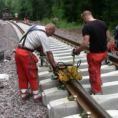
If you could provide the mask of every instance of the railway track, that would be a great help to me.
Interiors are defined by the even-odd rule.
[[[64,104],[68,105],[67,100],[64,95],[59,95],[63,97],[62,98],[57,95],[59,97],[54,96],[56,90],[57,94],[59,92],[56,87],[58,84],[57,80],[52,80],[50,79],[52,74],[53,73],[49,72],[47,67],[40,67],[40,71],[39,75],[42,92],[44,105],[47,105],[49,113],[49,118],[57,118],[68,116],[68,118],[78,118],[82,117],[101,118],[112,118],[110,117],[117,118],[117,114],[118,104],[117,106],[118,98],[118,72],[115,67],[116,66],[118,65],[117,58],[118,57],[109,53],[109,59],[116,65],[110,64],[112,65],[107,65],[103,63],[101,69],[102,67],[102,74],[101,74],[103,82],[103,87],[102,85],[103,91],[103,95],[89,95],[90,86],[89,83],[89,79],[87,69],[86,54],[87,53],[83,52],[78,56],[76,56],[75,61],[76,63],[80,58],[82,62],[80,68],[81,71],[83,76],[83,80],[79,81],[74,81],[65,84],[66,87],[68,92],[67,92],[64,90],[60,90],[61,92],[59,93],[65,93],[65,95],[71,94],[73,97],[74,95],[73,99],[69,105],[74,104],[78,106],[77,112],[69,113],[71,111],[63,113],[58,113],[52,108],[56,108],[57,107],[53,104],[57,104],[57,102],[61,102],[64,101]],[[53,53],[55,60],[58,62],[72,63],[72,59],[71,52],[73,47],[70,45],[80,45],[76,43],[69,41],[69,45],[68,43],[63,43],[68,41],[68,40],[62,37],[55,35],[59,38],[51,37],[50,43],[50,47]],[[16,27],[20,27],[20,31],[21,29],[23,34],[30,26],[20,23],[16,24],[19,26]],[[52,98],[49,99],[48,93],[52,94]],[[82,115],[74,115],[72,114],[77,114],[77,113]],[[63,40],[65,41],[64,42],[60,41],[59,39]],[[55,113],[58,115],[55,117]],[[15,26],[15,23],[11,22],[14,24]]]

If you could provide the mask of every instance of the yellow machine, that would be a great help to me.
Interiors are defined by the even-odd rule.
[[[82,79],[82,75],[79,69],[79,68],[81,61],[81,60],[77,62],[77,65],[74,65],[74,58],[76,57],[73,57],[73,64],[66,64],[62,62],[59,62],[58,65],[58,72],[57,70],[58,79],[63,82],[66,82],[73,79],[77,80],[81,80]]]

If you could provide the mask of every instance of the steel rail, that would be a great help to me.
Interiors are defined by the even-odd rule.
[[[25,32],[21,27],[14,22],[12,21],[8,21],[10,22],[18,28],[23,35]]]
[[[73,46],[80,46],[80,44],[76,42],[63,37],[55,33],[54,36],[63,41]]]
[[[87,114],[89,111],[90,115],[89,113],[90,118],[111,118],[111,117],[98,103],[87,93],[79,82],[75,80],[76,81],[67,82],[69,83],[64,83],[64,84],[68,90],[71,94],[73,96],[74,96],[77,102],[83,109]]]
[[[77,102],[83,109],[86,113],[88,112],[92,113],[90,115],[91,118],[111,118],[111,117],[98,103],[87,93],[79,82],[80,81],[73,81],[65,83],[64,84],[65,86],[71,95],[75,97],[76,95],[76,100]],[[79,43],[72,41],[71,41],[67,39],[57,35],[58,34],[54,34],[54,36],[59,38],[60,39],[65,41],[73,45],[77,46],[81,45]],[[20,31],[22,30],[23,34],[25,32],[18,26],[13,21],[13,24],[17,26]]]

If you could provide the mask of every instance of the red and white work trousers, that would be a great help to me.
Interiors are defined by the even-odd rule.
[[[102,88],[101,87],[102,83],[101,76],[101,63],[107,56],[107,52],[104,52],[100,53],[88,53],[87,56],[88,66],[89,76],[89,80],[91,85],[91,89],[93,93],[97,93],[102,92]]]
[[[15,57],[16,63],[16,67],[18,76],[18,80],[19,88],[21,92],[26,92],[26,89],[27,91],[29,84],[31,89],[34,92],[38,92],[39,87],[38,78],[37,80],[38,76],[37,77],[38,70],[36,64],[38,61],[38,60],[35,55],[31,52],[20,48],[17,48],[16,51]]]

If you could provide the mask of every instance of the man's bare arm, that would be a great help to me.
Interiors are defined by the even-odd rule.
[[[114,47],[115,49],[115,41],[111,34],[109,30],[108,29],[106,33],[107,39],[107,49],[110,50],[111,50],[111,47]]]
[[[83,40],[81,44],[76,50],[78,52],[80,52],[84,50],[88,50],[89,48],[89,42],[90,36],[89,35],[85,35],[83,38]]]
[[[109,42],[110,41],[114,41],[114,39],[111,34],[109,30],[106,31],[107,41]]]
[[[49,62],[53,68],[53,70],[56,66],[56,65],[53,55],[51,51],[48,51],[47,54],[47,58]]]

